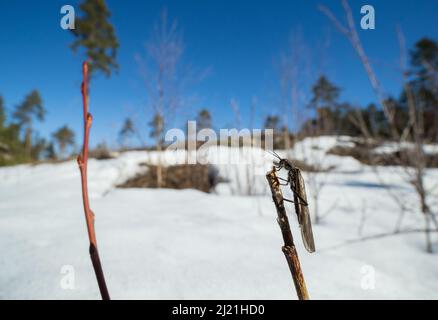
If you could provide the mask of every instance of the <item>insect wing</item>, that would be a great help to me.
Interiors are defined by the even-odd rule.
[[[304,245],[307,251],[311,252],[315,252],[315,247],[313,233],[311,223],[310,214],[308,206],[307,198],[304,181],[302,177],[301,173],[299,169],[295,169],[295,190],[297,197],[295,197],[298,219],[300,225],[301,233]]]

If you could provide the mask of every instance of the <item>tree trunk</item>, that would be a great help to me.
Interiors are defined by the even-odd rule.
[[[318,199],[318,195],[316,194],[317,192],[315,191],[315,194],[313,196],[314,212],[315,220],[315,224],[319,224],[320,220],[319,214]]]
[[[284,142],[284,147],[286,151],[286,154],[289,155],[290,147],[291,149],[291,144],[289,132],[287,128],[284,131],[284,138],[283,136]]]
[[[159,142],[157,142],[157,188],[161,188],[163,185],[163,180],[162,163],[161,154],[162,150],[161,143]]]
[[[62,144],[60,146],[60,153],[61,159],[64,159],[65,157],[65,150],[66,146]]]
[[[431,214],[425,200],[425,195],[422,193],[420,193],[421,208],[425,221],[425,232],[426,248],[426,252],[429,253],[433,253],[432,243],[431,239],[430,228],[430,214]]]
[[[426,243],[426,252],[429,253],[433,253],[432,243],[431,241],[430,226],[429,213],[424,213],[425,222],[425,226],[426,230],[425,229]]]
[[[28,157],[31,158],[31,152],[32,148],[31,143],[31,130],[28,126],[28,128],[26,128],[25,137],[25,150]]]

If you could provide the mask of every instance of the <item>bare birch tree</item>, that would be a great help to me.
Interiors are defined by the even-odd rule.
[[[184,83],[184,77],[180,74],[184,47],[183,37],[176,21],[169,21],[167,10],[163,10],[158,23],[154,26],[149,40],[145,45],[146,57],[137,57],[141,65],[148,95],[148,104],[153,113],[151,123],[153,134],[151,135],[155,141],[157,153],[157,187],[163,187],[163,171],[162,154],[165,129],[171,122],[172,118],[177,110],[182,105],[181,90]]]
[[[287,129],[283,131],[284,146],[288,157],[292,156],[291,151],[292,143],[290,138],[289,129],[291,125],[298,126],[302,124],[304,119],[299,110],[303,105],[303,100],[305,99],[304,88],[304,81],[309,78],[310,66],[308,51],[299,31],[293,31],[290,37],[286,49],[280,55],[278,63],[278,71],[280,87],[280,111],[283,116],[284,124]]]
[[[311,81],[315,74],[322,75],[327,56],[327,51],[330,43],[328,35],[324,35],[323,41],[318,44],[319,50],[318,55],[312,55],[299,30],[295,30],[291,35],[286,50],[280,55],[279,72],[281,94],[282,110],[282,114],[286,114],[285,120],[288,124],[291,115],[292,120],[291,124],[297,128],[302,128],[306,121],[306,107],[310,105],[312,97],[308,94],[307,89]],[[325,168],[324,160],[325,158],[320,149],[318,137],[328,131],[321,127],[326,126],[331,121],[329,112],[320,112],[319,104],[311,111],[317,113],[316,123],[310,126],[310,130],[302,129],[296,139],[296,141],[310,135],[311,139],[310,149],[301,143],[301,148],[296,148],[286,151],[286,156],[292,158],[300,153],[304,162],[312,165],[313,169],[306,172],[308,186],[310,195],[313,199],[312,204],[312,213],[315,223],[319,223],[321,215],[318,204],[321,192],[326,184],[328,176],[330,172],[329,168]],[[329,134],[334,134],[332,130]]]
[[[398,33],[401,55],[400,63],[404,89],[408,111],[408,120],[405,128],[399,130],[396,121],[396,109],[391,105],[368,57],[364,49],[362,42],[356,29],[355,23],[351,9],[347,0],[342,0],[342,4],[345,16],[346,23],[342,23],[327,7],[323,6],[319,7],[322,12],[331,20],[338,30],[348,39],[363,65],[370,82],[372,88],[381,106],[389,125],[392,139],[398,146],[400,152],[399,163],[402,169],[403,178],[411,184],[418,197],[417,209],[423,214],[425,226],[424,230],[426,243],[426,251],[432,254],[432,248],[431,231],[438,231],[438,224],[436,218],[430,207],[431,200],[435,186],[428,188],[425,182],[427,173],[426,170],[427,165],[424,147],[427,140],[424,134],[424,117],[422,107],[415,98],[411,85],[408,78],[409,74],[406,70],[405,61],[405,46],[403,36],[401,32]],[[375,139],[379,137],[372,137],[366,125],[359,119],[359,123],[365,137]],[[404,146],[411,144],[413,147],[403,152]],[[423,61],[423,65],[427,66],[427,61]],[[431,224],[435,225],[433,230]]]

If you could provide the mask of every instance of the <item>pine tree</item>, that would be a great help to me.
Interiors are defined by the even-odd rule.
[[[414,99],[415,108],[419,118],[423,118],[424,133],[424,137],[429,140],[436,140],[438,137],[438,129],[436,125],[438,118],[438,43],[427,38],[423,38],[416,43],[414,48],[410,54],[410,67],[408,72],[410,77],[408,87]],[[404,112],[408,112],[408,95],[405,89],[401,92],[400,101],[401,106],[405,109]]]
[[[411,73],[415,75],[418,80],[424,83],[430,83],[431,79],[436,80],[437,75],[438,71],[438,43],[435,41],[427,38],[423,38],[416,43],[414,48],[411,52]]]
[[[310,102],[309,106],[316,109],[321,108],[326,108],[333,109],[336,105],[338,97],[339,97],[340,89],[334,85],[323,75],[318,78],[318,79],[312,88],[312,92],[313,96]]]
[[[279,132],[281,129],[281,123],[279,117],[274,115],[268,115],[265,120],[264,127],[267,129],[273,129],[274,131],[274,133]]]
[[[64,126],[60,128],[55,132],[52,135],[58,145],[60,152],[61,157],[65,157],[65,151],[68,146],[73,146],[75,142],[74,139],[75,136],[73,131],[66,125],[64,125]]]
[[[120,131],[119,132],[119,143],[123,146],[126,141],[128,139],[135,134],[135,130],[133,122],[130,118],[126,118]]]
[[[0,130],[5,127],[6,114],[4,105],[4,101],[2,96],[0,96]]]
[[[111,15],[104,0],[85,0],[80,6],[83,16],[75,19],[75,27],[72,31],[76,38],[71,47],[75,52],[79,47],[83,47],[86,51],[86,55],[89,60],[90,73],[102,72],[105,76],[110,77],[112,70],[118,70],[118,65],[116,61],[117,50],[119,45],[113,26],[107,21]]]
[[[156,141],[157,148],[161,148],[162,142],[163,142],[164,128],[164,118],[158,113],[156,113],[153,118],[149,123],[149,125],[151,128],[150,137],[154,138]]]
[[[21,104],[17,106],[13,114],[13,117],[17,122],[20,128],[24,128],[25,132],[25,141],[24,143],[27,155],[31,158],[31,153],[32,145],[31,141],[32,133],[32,127],[34,120],[43,121],[45,115],[45,111],[41,97],[38,91],[35,90],[28,94],[25,98]]]
[[[34,142],[31,149],[31,159],[35,161],[39,160],[43,157],[41,157],[48,146],[48,143],[46,139],[38,136],[36,136],[34,140]]]
[[[26,155],[23,142],[20,139],[20,127],[18,124],[14,123],[7,124],[6,119],[6,112],[3,99],[0,95],[0,166],[14,164],[24,162],[29,160],[29,156]]]
[[[0,96],[0,166],[4,161],[5,155],[9,152],[9,147],[6,140],[5,139],[4,135],[5,131],[4,127],[5,125],[5,113],[4,104],[2,96]]]
[[[47,146],[45,150],[45,158],[49,159],[50,160],[56,160],[57,158],[56,151],[55,153],[55,148],[53,142],[50,142]]]
[[[264,128],[267,129],[272,129],[273,131],[273,145],[274,149],[280,149],[285,147],[285,135],[289,133],[284,131],[287,130],[286,126],[282,126],[282,123],[280,117],[276,115],[268,115],[265,120],[264,124]],[[263,139],[265,140],[266,138],[264,135]]]
[[[197,131],[208,128],[212,128],[212,118],[210,112],[206,109],[202,109],[198,114],[197,119],[196,117],[197,125]]]
[[[334,118],[333,113],[336,113],[338,105],[337,101],[340,93],[340,89],[334,85],[323,75],[318,78],[316,82],[312,88],[312,93],[313,95],[308,107],[315,109],[317,116],[317,122],[316,126],[317,132],[314,134],[331,134],[334,130]]]

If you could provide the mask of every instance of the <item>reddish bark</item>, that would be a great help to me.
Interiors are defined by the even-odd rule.
[[[81,153],[77,159],[81,175],[82,194],[84,210],[90,244],[89,251],[101,295],[103,300],[109,300],[110,298],[107,288],[100,260],[97,247],[97,243],[94,225],[94,214],[90,207],[88,194],[87,175],[88,152],[89,146],[89,134],[92,123],[92,116],[88,111],[88,66],[87,62],[83,62],[83,81],[81,86],[81,90],[83,102],[84,128],[84,133],[83,148]]]

